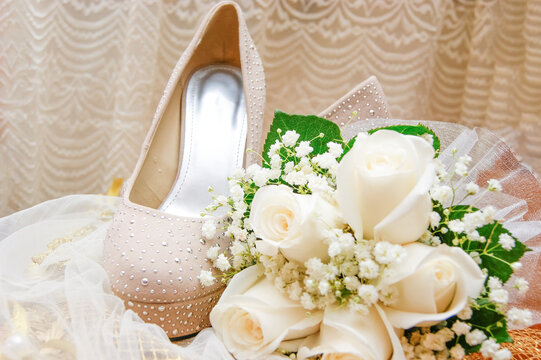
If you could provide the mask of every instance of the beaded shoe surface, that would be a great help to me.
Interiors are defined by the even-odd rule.
[[[137,313],[144,321],[158,324],[171,338],[191,335],[210,325],[208,315],[225,288],[220,282],[204,288],[197,278],[202,270],[211,270],[211,265],[206,258],[207,249],[216,244],[226,248],[230,240],[221,234],[212,239],[203,239],[201,233],[202,219],[198,216],[210,199],[206,189],[211,185],[221,192],[227,191],[227,177],[234,168],[250,165],[258,160],[253,152],[246,153],[247,148],[259,151],[265,99],[265,83],[262,63],[247,29],[241,10],[235,3],[223,2],[212,8],[175,67],[158,106],[134,172],[124,185],[121,204],[116,212],[104,245],[104,265],[109,277],[113,293],[123,299],[127,308]]]

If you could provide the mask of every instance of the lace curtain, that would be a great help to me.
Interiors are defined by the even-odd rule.
[[[383,86],[394,116],[406,119],[426,119],[456,122],[469,126],[483,126],[495,130],[537,171],[541,171],[541,0],[493,0],[483,1],[425,0],[405,1],[335,0],[259,1],[239,0],[264,63],[267,80],[266,122],[270,123],[274,109],[300,113],[317,113],[369,75],[375,74]],[[72,0],[68,1],[4,0],[0,3],[0,164],[0,216],[48,199],[71,193],[104,193],[114,177],[127,177],[136,161],[140,146],[170,71],[191,38],[202,16],[216,1],[142,1]]]

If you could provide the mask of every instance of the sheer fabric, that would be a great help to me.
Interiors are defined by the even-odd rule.
[[[265,67],[267,79],[266,123],[270,123],[274,108],[297,113],[317,113],[369,75],[376,75],[383,86],[394,116],[399,118],[441,120],[496,129],[522,157],[538,171],[541,167],[541,0],[506,0],[478,1],[428,0],[424,1],[314,0],[293,1],[239,0]],[[133,167],[156,105],[172,68],[191,38],[201,18],[216,1],[82,1],[3,0],[0,7],[0,174],[0,215],[5,215],[45,200],[67,194],[103,192],[114,177],[127,177]]]
[[[0,357],[11,359],[166,359],[180,356],[184,359],[233,359],[211,329],[204,330],[188,347],[180,347],[170,342],[165,333],[159,326],[145,323],[134,313],[125,309],[122,301],[111,293],[107,275],[101,264],[104,236],[117,204],[117,198],[94,195],[74,195],[45,202],[31,208],[0,219],[0,316]]]

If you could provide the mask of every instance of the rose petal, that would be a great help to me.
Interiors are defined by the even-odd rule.
[[[325,240],[324,230],[345,226],[336,204],[331,203],[318,194],[306,195],[294,194],[291,188],[281,185],[269,185],[259,189],[254,196],[250,217],[250,222],[257,237],[261,239],[256,242],[256,247],[262,255],[274,256],[280,251],[288,260],[297,262],[302,264],[311,258],[316,257],[324,260],[328,260],[328,246]]]
[[[297,302],[291,300],[281,293],[263,276],[264,270],[263,265],[259,264],[250,267],[235,275],[210,314],[210,321],[218,336],[232,353],[241,358],[259,356],[273,352],[279,346],[280,342],[305,337],[317,332],[323,315],[323,311],[314,311],[308,316],[305,309]]]
[[[367,315],[361,315],[350,312],[347,308],[335,306],[329,306],[325,311],[319,334],[313,335],[307,338],[301,346],[297,355],[299,360],[305,359],[318,354],[329,354],[333,353],[348,354],[364,359],[389,359],[393,351],[393,345],[386,326],[376,308],[372,307]],[[396,359],[401,359],[398,354]]]
[[[423,174],[415,186],[397,207],[396,207],[384,218],[375,226],[374,231],[375,239],[381,241],[386,241],[399,244],[402,244],[418,240],[427,229],[429,224],[429,217],[432,210],[432,204],[428,192],[433,182],[435,174],[434,166],[428,163]]]
[[[335,197],[339,205],[343,217],[353,230],[357,239],[363,239],[363,226],[361,214],[361,207],[362,201],[360,188],[360,180],[358,172],[354,170],[358,163],[359,159],[356,151],[352,148],[343,158],[340,162],[336,172],[336,181],[337,187],[335,193]]]
[[[415,136],[404,135],[390,130],[380,130],[369,136],[358,138],[353,147],[344,157],[338,166],[336,180],[337,185],[336,198],[344,218],[353,230],[357,238],[382,240],[401,244],[417,240],[428,227],[430,213],[433,208],[428,192],[435,175],[433,163],[434,149],[424,140]]]
[[[406,258],[396,269],[396,276],[392,281],[399,290],[399,294],[394,305],[383,308],[393,326],[406,329],[415,326],[427,326],[446,319],[457,314],[466,306],[469,298],[476,298],[484,287],[485,276],[477,264],[460,248],[443,245],[436,247],[415,243],[403,247],[407,252]],[[410,279],[410,276],[419,271],[432,273],[422,267],[426,263],[438,261],[440,259],[453,265],[455,269],[456,283],[456,290],[452,301],[447,310],[443,312],[436,312],[437,305],[433,286],[428,284],[433,282],[426,278],[421,275]]]

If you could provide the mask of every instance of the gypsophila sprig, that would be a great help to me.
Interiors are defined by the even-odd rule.
[[[229,196],[212,193],[213,201],[203,213],[208,217],[202,228],[202,236],[208,240],[221,232],[231,240],[227,247],[211,246],[205,255],[220,275],[203,270],[199,277],[202,286],[211,286],[218,280],[232,283],[247,270],[261,267],[261,283],[271,286],[283,300],[304,308],[307,318],[342,309],[355,318],[382,318],[393,327],[405,329],[400,339],[393,331],[387,332],[394,340],[393,351],[403,352],[406,358],[459,358],[476,351],[502,360],[509,355],[498,343],[511,341],[507,331],[507,323],[526,327],[533,317],[529,311],[515,308],[508,310],[509,291],[516,291],[522,296],[528,289],[528,282],[522,278],[515,278],[511,288],[503,286],[520,266],[519,260],[527,249],[497,218],[498,211],[491,206],[476,207],[487,194],[502,191],[502,185],[494,178],[483,184],[470,179],[472,156],[452,151],[452,164],[445,166],[438,158],[441,143],[433,131],[422,125],[413,126],[401,125],[372,129],[345,142],[337,125],[327,120],[313,116],[290,115],[277,111],[262,152],[262,165],[252,164],[246,170],[238,169],[229,179]],[[219,211],[226,213],[225,218],[218,222],[211,215]],[[296,357],[296,353],[281,349],[281,353]]]

